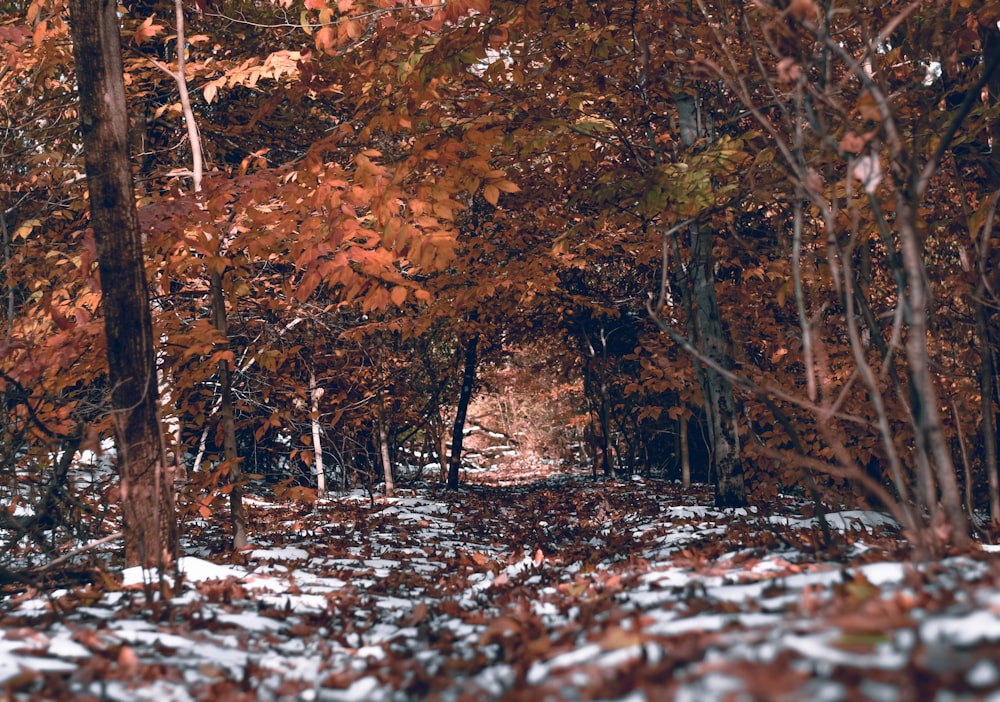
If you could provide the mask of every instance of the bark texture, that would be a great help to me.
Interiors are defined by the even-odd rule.
[[[715,500],[717,507],[745,506],[746,500],[738,425],[739,413],[732,386],[728,379],[712,368],[706,367],[700,375],[712,452],[712,465],[715,481]],[[731,366],[726,338],[716,294],[711,252],[713,233],[694,223],[691,227],[695,339],[698,350],[728,370]]]
[[[103,300],[110,382],[117,445],[125,539],[126,565],[164,568],[177,554],[177,521],[174,507],[172,467],[166,462],[160,413],[150,308],[128,150],[128,128],[116,3],[112,0],[70,0],[71,22],[80,98],[80,114],[93,230],[97,244]]]
[[[922,243],[916,227],[917,218],[916,211],[900,191],[896,203],[903,264],[909,284],[906,299],[909,315],[909,326],[905,345],[910,385],[910,396],[915,436],[914,457],[917,465],[918,477],[930,484],[936,479],[939,495],[930,487],[931,499],[929,507],[936,508],[933,498],[938,497],[951,529],[953,543],[962,549],[968,542],[968,523],[962,507],[951,450],[945,435],[938,408],[939,400],[933,377],[928,346],[929,313],[932,303],[930,285],[923,259]]]
[[[722,375],[710,367],[705,367],[699,375],[705,406],[711,449],[717,507],[745,506],[746,500],[738,425],[739,413],[731,383]],[[691,266],[692,324],[695,334],[695,345],[699,352],[727,369],[731,368],[730,354],[716,294],[712,250],[714,236],[711,230],[694,223],[690,227],[692,262]],[[682,143],[686,147],[692,146],[700,132],[696,101],[689,95],[680,94],[675,97]]]

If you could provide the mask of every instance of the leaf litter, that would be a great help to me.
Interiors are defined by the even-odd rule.
[[[838,541],[824,547],[818,522],[804,503],[789,496],[765,508],[715,509],[708,490],[655,481],[597,482],[583,476],[565,475],[509,487],[469,486],[453,493],[431,484],[382,500],[355,491],[309,504],[248,500],[252,547],[232,557],[215,553],[225,515],[202,521],[187,534],[178,583],[171,575],[167,599],[148,600],[144,584],[159,578],[138,568],[55,593],[21,592],[0,600],[0,683],[12,699],[191,700],[323,700],[344,702],[414,700],[757,700],[1000,700],[1000,569],[995,547],[982,546],[932,562],[911,563],[895,523],[883,513],[853,510],[826,515]]]

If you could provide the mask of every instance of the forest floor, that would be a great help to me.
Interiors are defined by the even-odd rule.
[[[396,499],[378,499],[357,491],[307,504],[248,499],[251,547],[235,555],[223,555],[225,514],[187,526],[181,580],[166,599],[147,600],[139,570],[104,572],[94,582],[45,594],[33,590],[6,595],[0,606],[0,700],[327,700],[331,701],[450,700],[620,700],[624,702],[742,700],[1000,700],[1000,556],[989,546],[926,563],[913,563],[891,520],[878,512],[846,511],[828,515],[838,537],[828,548],[807,503],[789,496],[766,509],[715,510],[709,490],[647,480],[599,482],[580,474],[551,475],[530,483],[488,468],[467,477],[480,483],[450,493],[434,483],[402,489]]]

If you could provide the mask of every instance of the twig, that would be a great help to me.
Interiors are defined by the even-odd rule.
[[[33,575],[39,575],[67,561],[73,557],[106,543],[122,538],[123,532],[119,531],[110,535],[76,548],[42,566],[28,571]]]

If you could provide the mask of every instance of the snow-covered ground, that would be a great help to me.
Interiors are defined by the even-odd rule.
[[[367,496],[347,495],[310,505],[249,501],[252,547],[234,557],[219,555],[215,519],[186,536],[181,580],[166,601],[146,602],[141,571],[95,574],[95,584],[45,595],[28,591],[0,600],[0,686],[21,699],[198,700],[627,700],[877,700],[1000,700],[1000,567],[995,549],[983,548],[930,563],[909,563],[892,521],[878,512],[844,511],[828,517],[839,539],[825,548],[815,518],[791,498],[762,510],[717,510],[706,492],[653,482],[597,483],[579,476],[505,488],[469,487],[453,493],[427,486],[372,504]]]

